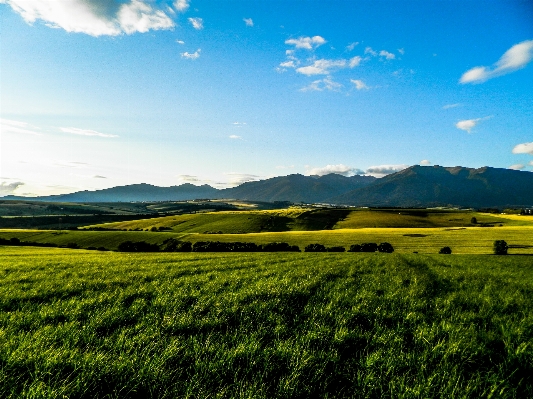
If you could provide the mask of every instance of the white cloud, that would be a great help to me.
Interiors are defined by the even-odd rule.
[[[201,18],[196,17],[194,18],[188,18],[189,23],[190,22],[194,29],[200,30],[203,29],[203,19]]]
[[[320,46],[326,43],[326,41],[323,37],[319,36],[312,37],[301,37],[297,39],[287,39],[284,44],[293,45],[298,49],[304,49],[311,50]]]
[[[177,11],[181,12],[185,12],[189,7],[189,0],[177,0],[174,2],[174,6]]]
[[[533,161],[531,161],[527,164],[530,166],[533,166]]]
[[[179,175],[178,178],[179,180],[191,183],[193,182],[197,182],[201,181],[197,176],[193,175],[188,175],[184,174],[186,175]]]
[[[455,126],[459,129],[466,131],[471,134],[471,130],[481,121],[492,118],[489,115],[488,117],[473,119],[468,120],[464,120],[457,122]]]
[[[533,142],[528,142],[530,143],[525,143],[519,144],[514,147],[512,151],[512,153],[517,154],[522,153],[526,153],[532,155],[533,155]]]
[[[181,57],[186,59],[195,60],[199,58],[200,56],[201,49],[198,49],[196,52],[192,53],[187,52],[181,53]]]
[[[428,165],[430,165],[433,163],[430,161],[425,159],[425,160],[420,161],[420,163],[418,164],[426,166]]]
[[[245,125],[248,123],[244,122],[234,122],[231,124],[241,126],[243,125]]]
[[[468,83],[481,83],[492,78],[504,75],[515,71],[525,67],[533,58],[533,40],[527,40],[513,46],[503,54],[499,60],[490,67],[482,66],[475,67],[469,70],[462,75],[459,82],[463,84]]]
[[[369,88],[362,80],[358,80],[350,79],[351,82],[355,85],[357,90],[368,90]]]
[[[8,195],[13,194],[15,190],[19,187],[24,185],[24,183],[22,182],[17,182],[19,181],[10,183],[4,182],[0,183],[0,196],[4,196]]]
[[[322,91],[326,90],[331,91],[339,91],[342,87],[342,85],[334,81],[331,76],[326,77],[326,78],[313,81],[312,83],[306,86],[299,90],[304,92],[308,91]]]
[[[182,45],[186,43],[182,40],[176,40],[176,44],[177,43]]]
[[[296,65],[294,61],[292,60],[288,60],[290,61],[281,62],[279,66],[283,68],[296,68]]]
[[[232,139],[242,139],[242,137],[238,135],[230,135],[229,138]]]
[[[10,120],[4,119],[0,119],[0,133],[11,133],[20,134],[39,135],[43,135],[35,130],[39,130],[39,128],[24,122]]]
[[[331,69],[335,69],[342,68],[346,67],[346,60],[343,59],[339,60],[332,60],[320,59],[313,62],[313,64],[308,66],[297,68],[296,71],[307,76],[316,75],[321,75],[319,74],[327,75],[330,73]]]
[[[93,178],[100,179],[106,179],[107,177],[99,175],[94,175]]]
[[[243,20],[245,23],[247,27],[253,27],[254,25],[252,18],[244,18]]]
[[[88,136],[95,136],[109,138],[118,137],[117,135],[101,133],[93,130],[82,129],[70,127],[66,128],[61,127],[60,129],[62,132],[79,135]]]
[[[398,52],[402,55],[406,54],[405,53],[404,49],[402,48],[397,50],[399,51]]]
[[[366,47],[364,51],[364,54],[369,54],[373,56],[377,56],[378,55],[376,51],[375,51],[370,47]]]
[[[125,33],[130,34],[137,32],[143,33],[152,30],[172,29],[175,25],[174,21],[163,11],[152,7],[146,0],[132,0],[125,2],[117,0],[99,1],[75,0],[3,0],[29,24],[33,24],[36,20],[41,20],[48,26],[52,28],[61,28],[68,32],[84,33],[96,37],[104,35],[114,36]]]
[[[443,106],[442,109],[449,109],[459,107],[463,105],[464,104],[458,103],[454,103],[456,104],[448,104]]]
[[[349,176],[363,174],[365,172],[360,169],[347,166],[343,164],[338,164],[336,165],[326,165],[325,167],[317,168],[313,168],[307,171],[307,174],[311,175],[322,176],[333,173],[338,174],[345,176]]]
[[[523,164],[516,164],[509,166],[508,169],[515,170],[521,170],[525,168],[525,165]]]
[[[384,50],[381,50],[379,54],[381,57],[385,57],[388,61],[389,60],[395,59],[395,54],[389,52]]]
[[[351,51],[360,43],[358,42],[354,42],[352,43],[347,46],[346,45],[346,50]]]
[[[251,174],[233,173],[225,173],[226,176],[229,176],[229,185],[231,186],[235,186],[248,182],[252,181],[256,181],[260,179],[260,176],[255,175]]]
[[[398,172],[409,167],[410,166],[403,164],[399,164],[401,165],[383,165],[373,166],[369,167],[366,171],[366,174],[371,175],[377,177],[381,177]]]
[[[358,56],[354,56],[356,57],[352,57],[349,61],[349,67],[351,68],[355,68],[353,67],[359,66],[362,60],[362,57]]]

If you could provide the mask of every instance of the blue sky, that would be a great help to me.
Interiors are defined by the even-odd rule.
[[[372,1],[34,0],[0,0],[0,86],[1,92],[0,195],[44,195],[96,189],[143,182],[163,186],[179,185],[187,182],[225,187],[248,181],[289,174],[371,174],[380,177],[414,164],[475,167],[488,166],[533,171],[533,7],[529,1]]]

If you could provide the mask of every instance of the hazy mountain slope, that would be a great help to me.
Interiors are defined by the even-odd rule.
[[[336,174],[330,174],[323,176],[305,176],[298,174],[291,174],[293,175],[284,176],[258,181],[244,183],[237,187],[219,191],[220,198],[237,198],[243,200],[265,201],[269,202],[278,201],[307,202],[322,202],[331,197],[337,196],[360,187],[366,186],[377,180],[373,177],[367,176],[357,176],[347,177]]]
[[[329,201],[340,204],[367,206],[390,206],[413,207],[441,206],[484,207],[529,206],[533,203],[533,173],[513,170],[487,167],[476,169],[461,167],[443,167],[439,166],[425,167],[416,165],[378,180],[371,185],[357,189],[336,197],[330,198]]]

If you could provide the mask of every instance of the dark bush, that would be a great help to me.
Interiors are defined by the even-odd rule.
[[[273,243],[268,243],[263,245],[261,249],[264,252],[300,252],[300,250],[298,246],[292,246],[287,243],[283,242],[275,242]]]
[[[177,240],[173,238],[171,238],[166,240],[162,243],[165,245],[162,249],[162,251],[169,252],[191,252],[192,250],[192,244],[189,242],[184,242]]]
[[[451,254],[452,252],[451,248],[447,246],[444,247],[439,250],[439,254]]]
[[[93,246],[90,246],[86,249],[89,250],[96,250],[97,248]]]
[[[379,244],[378,249],[379,252],[387,253],[391,253],[394,252],[394,248],[393,247],[390,243],[386,242]]]
[[[151,227],[150,231],[155,232],[159,231],[157,230],[159,229],[155,226]]]
[[[21,242],[19,238],[14,237],[9,240],[10,241],[10,245],[20,245],[20,241]]]
[[[493,246],[494,254],[499,255],[507,255],[508,253],[508,247],[507,243],[503,240],[496,240]]]
[[[326,252],[326,250],[325,246],[321,244],[316,243],[314,244],[310,244],[305,247],[304,251],[307,252]]]
[[[97,250],[100,251],[106,251],[108,250],[104,247],[98,247]]]
[[[348,251],[349,252],[361,252],[361,245],[359,244],[354,244],[352,245],[351,245]]]
[[[345,248],[341,246],[332,246],[334,247],[330,247],[326,248],[326,251],[329,252],[345,252]]]
[[[78,244],[73,242],[71,242],[66,244],[66,248],[73,249],[78,249],[80,248]]]
[[[473,224],[477,224],[477,219],[476,217],[472,217],[470,223]]]
[[[361,252],[376,252],[378,249],[378,245],[375,243],[363,243],[361,246]]]

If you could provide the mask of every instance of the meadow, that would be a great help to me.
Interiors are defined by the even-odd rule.
[[[485,397],[511,398],[533,397],[533,260],[530,256],[315,253],[255,253],[245,254],[173,253],[139,254],[46,248],[0,247],[0,397],[55,398],[59,397],[158,398],[295,398],[318,397],[470,398]]]

